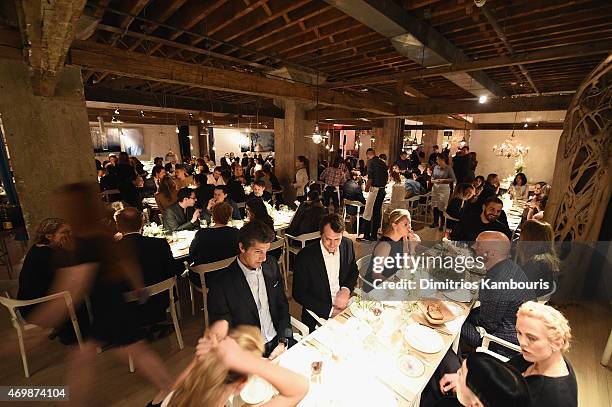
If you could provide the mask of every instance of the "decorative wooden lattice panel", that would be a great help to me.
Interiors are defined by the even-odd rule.
[[[611,169],[612,149],[612,53],[591,73],[579,88],[567,112],[562,135],[559,142],[551,196],[544,216],[553,225],[556,241],[597,241],[611,194],[612,173]]]

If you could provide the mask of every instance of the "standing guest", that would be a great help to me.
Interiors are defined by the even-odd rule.
[[[471,152],[467,155],[470,159],[469,163],[470,165],[468,168],[468,178],[467,182],[472,182],[475,178],[475,172],[478,165],[477,154],[476,152]]]
[[[310,179],[309,174],[309,162],[307,158],[301,155],[297,157],[295,163],[297,171],[296,170],[295,181],[292,185],[296,190],[296,198],[299,202],[303,202],[305,199],[305,188],[308,183]]]
[[[517,173],[508,191],[511,197],[516,200],[527,200],[528,196],[529,189],[528,188],[527,179],[524,173]]]
[[[464,216],[464,211],[469,205],[469,200],[473,197],[475,190],[473,186],[469,183],[462,183],[457,185],[453,192],[453,195],[447,207],[446,211],[449,216],[459,220]],[[447,219],[446,224],[447,229],[452,230],[456,225],[458,221]]]
[[[412,151],[410,157],[411,164],[411,168],[418,168],[420,164],[422,149],[420,146],[413,150]],[[423,155],[424,157],[424,152]]]
[[[508,226],[505,214],[503,211],[503,202],[498,198],[493,196],[488,198],[482,206],[480,214],[472,212],[462,215],[458,223],[452,231],[451,236],[453,241],[473,242],[483,231],[498,231],[505,235],[509,239],[512,234]]]
[[[364,218],[366,221],[364,226],[365,230],[363,240],[368,241],[373,241],[377,240],[378,232],[381,222],[381,214],[382,206],[385,196],[385,188],[388,178],[388,174],[386,164],[376,154],[374,149],[370,148],[366,152],[366,156],[368,160],[367,169],[368,178],[365,189],[369,194],[366,206],[366,212],[364,212]],[[370,201],[372,209],[369,214],[367,212]]]
[[[456,177],[458,183],[471,182],[473,179],[469,179],[470,173],[472,170],[472,166],[470,157],[468,156],[469,152],[469,148],[467,145],[462,147],[456,154],[453,159],[452,167]]]
[[[147,196],[153,196],[158,191],[161,180],[166,174],[164,167],[160,165],[155,165],[152,170],[151,178],[146,179],[144,186]]]
[[[344,222],[338,214],[329,214],[322,219],[320,227],[321,238],[318,245],[314,244],[307,246],[298,253],[295,260],[293,283],[293,297],[302,307],[302,314],[301,319],[309,328],[312,333],[316,328],[317,322],[307,311],[311,311],[321,318],[325,319],[334,317],[346,308],[350,295],[356,284],[358,272],[353,244],[351,240],[343,236],[344,228]]]
[[[218,186],[219,185],[225,185],[225,183],[222,176],[222,168],[220,167],[215,167],[213,173],[208,175],[207,182],[212,185]]]
[[[186,230],[196,230],[199,226],[199,222],[200,210],[194,208],[196,201],[196,195],[194,191],[189,188],[181,188],[177,194],[177,202],[166,209],[163,214],[163,225],[165,230],[171,232]]]
[[[178,190],[175,182],[170,175],[166,175],[161,179],[158,190],[154,195],[156,203],[160,212],[163,213],[167,208],[175,203],[177,199],[177,194]]]
[[[360,174],[358,175],[363,176],[367,175],[367,169],[365,163],[366,162],[362,159],[360,159],[358,163],[358,169]]]
[[[433,151],[429,156],[428,161],[428,165],[433,167],[434,166],[437,164],[437,160],[436,159],[438,154],[440,153],[438,144],[433,146]]]
[[[253,198],[246,202],[246,210],[248,223],[257,220],[263,223],[274,231],[274,221],[272,217],[268,214],[267,209],[263,203],[262,199],[257,199]]]
[[[457,181],[453,168],[450,167],[445,157],[441,153],[436,157],[437,164],[434,168],[431,179],[432,186],[432,202],[434,219],[431,228],[439,227],[439,231],[443,229],[444,221],[443,213],[446,209],[449,200],[451,187],[452,184]]]
[[[386,166],[387,164],[387,155],[383,153],[379,155],[379,157],[385,164]]]
[[[461,329],[461,341],[470,347],[475,348],[480,345],[482,338],[476,327],[483,327],[486,332],[511,343],[518,344],[516,333],[516,316],[519,306],[525,302],[536,298],[534,290],[528,289],[519,289],[505,288],[493,289],[494,283],[508,282],[525,283],[529,281],[527,277],[519,266],[509,258],[510,242],[507,236],[500,232],[494,231],[486,231],[479,234],[473,247],[476,255],[482,258],[486,272],[485,278],[492,284],[481,287],[478,298],[481,303],[480,307],[472,309]],[[510,356],[514,353],[508,349],[492,345],[491,349],[504,355]]]
[[[299,205],[286,231],[287,234],[294,236],[298,236],[307,233],[318,231],[321,221],[325,215],[326,211],[320,199],[319,191],[312,190],[308,192],[306,201]]]
[[[117,172],[118,188],[121,193],[122,200],[132,206],[138,206],[137,197],[138,197],[135,183],[137,175],[134,169],[129,162],[129,155],[125,152],[120,152],[118,158],[117,164],[115,166]]]
[[[405,181],[404,186],[406,190],[406,196],[409,197],[423,194],[425,190],[422,185],[418,180],[419,175],[418,170],[414,171],[411,171]]]
[[[331,199],[336,213],[339,211],[340,205],[340,188],[344,183],[346,176],[340,167],[342,161],[341,157],[337,157],[334,161],[333,165],[325,169],[319,178],[324,182],[325,185],[323,193],[323,206],[328,207]]]
[[[537,282],[542,281],[548,283],[549,289],[539,289],[535,291],[538,297],[543,296],[553,291],[557,278],[560,266],[560,261],[555,249],[554,233],[550,224],[546,222],[532,219],[522,223],[520,237],[517,250],[517,261],[524,271],[530,281]]]
[[[265,181],[261,180],[258,180],[253,183],[252,188],[252,196],[255,197],[259,198],[265,202],[271,205],[272,203],[272,194],[269,192],[265,190]]]
[[[175,180],[178,189],[184,188],[194,184],[193,177],[188,175],[186,170],[184,166],[181,165],[176,167],[174,177],[175,175]]]
[[[259,328],[265,342],[265,358],[273,352],[277,354],[285,348],[288,341],[294,339],[290,323],[289,305],[284,290],[283,278],[278,268],[277,259],[265,256],[275,236],[274,231],[260,221],[252,221],[244,225],[239,231],[239,247],[240,253],[234,262],[220,273],[211,286],[208,295],[209,315],[211,323],[221,320],[226,320],[231,328],[240,325],[253,325]]]
[[[210,221],[212,213],[212,208],[217,204],[223,202],[227,203],[233,208],[232,215],[232,219],[238,220],[242,220],[239,209],[235,201],[229,198],[226,185],[219,185],[215,187],[213,197],[209,200],[206,208],[203,214],[203,218]]]
[[[411,169],[410,162],[408,155],[405,151],[402,151],[399,158],[395,163],[398,167],[401,172],[405,173]]]
[[[132,253],[139,265],[145,286],[149,286],[166,280],[176,275],[177,271],[170,247],[166,239],[161,239],[142,236],[143,219],[142,214],[137,208],[127,207],[115,213],[114,217],[117,225],[117,229],[122,235],[121,242],[126,252]],[[139,306],[140,316],[139,321],[142,326],[148,326],[166,320],[166,310],[169,304],[169,298],[165,295],[157,295],[148,299],[146,303]]]

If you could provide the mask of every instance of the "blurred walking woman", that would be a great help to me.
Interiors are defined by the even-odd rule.
[[[444,221],[443,213],[446,209],[447,205],[449,201],[451,185],[456,182],[455,174],[452,168],[448,163],[448,158],[441,154],[437,154],[436,159],[437,165],[435,166],[431,177],[432,189],[432,202],[434,218],[431,228],[439,227],[439,231],[443,229]]]

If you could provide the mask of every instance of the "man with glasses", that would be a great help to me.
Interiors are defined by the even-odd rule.
[[[187,187],[186,187],[179,190],[177,194],[177,202],[166,209],[163,215],[163,223],[164,229],[170,232],[185,230],[196,230],[199,226],[200,209],[195,209],[194,206],[196,202],[196,195],[195,191]]]

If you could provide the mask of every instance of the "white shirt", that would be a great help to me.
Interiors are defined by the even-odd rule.
[[[246,279],[256,304],[260,322],[261,335],[265,338],[265,342],[269,342],[276,337],[277,334],[273,324],[269,306],[267,292],[261,266],[253,271],[247,267],[238,258],[238,263]]]
[[[330,290],[332,306],[334,304],[336,295],[340,289],[339,279],[340,263],[340,251],[339,246],[336,250],[334,254],[329,253],[323,245],[322,241],[320,241],[320,245],[327,274]],[[332,309],[333,312],[333,306]]]
[[[225,183],[223,177],[221,176],[217,179],[215,179],[213,174],[209,174],[207,177],[207,183],[213,185],[217,186],[221,185],[225,185]]]

